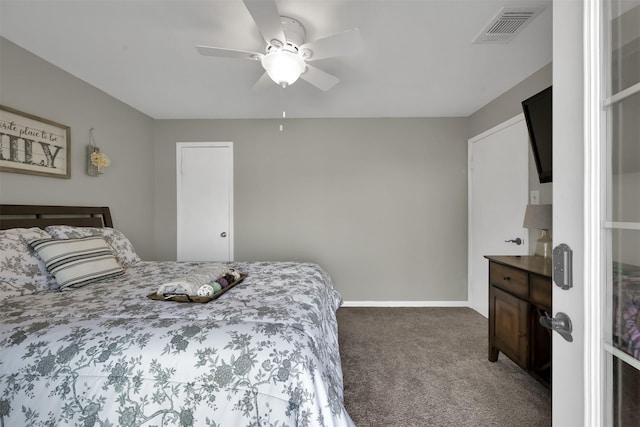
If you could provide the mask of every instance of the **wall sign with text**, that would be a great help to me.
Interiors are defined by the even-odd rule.
[[[0,171],[38,175],[61,178],[70,178],[70,127],[7,107],[0,105]]]

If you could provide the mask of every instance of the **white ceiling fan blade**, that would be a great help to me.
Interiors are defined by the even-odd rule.
[[[266,72],[264,72],[261,77],[257,80],[252,89],[255,90],[261,90],[272,86],[276,86],[276,85]]]
[[[281,19],[275,1],[271,0],[243,0],[244,3],[256,24],[262,36],[268,44],[272,44],[272,40],[276,40],[283,44],[280,47],[286,42],[286,37],[281,23]]]
[[[300,77],[309,83],[326,92],[340,82],[339,78],[333,75],[314,67],[307,64],[307,69]]]
[[[200,45],[196,45],[195,47],[201,55],[227,58],[246,59],[257,60],[261,60],[264,55],[260,53],[240,50],[206,46]]]
[[[311,55],[308,59],[305,55],[306,61],[312,61],[332,57],[342,56],[354,54],[360,52],[363,48],[363,42],[359,30],[355,28],[343,32],[334,34],[330,36],[307,43],[300,46],[301,51],[305,54],[305,49],[311,50]]]

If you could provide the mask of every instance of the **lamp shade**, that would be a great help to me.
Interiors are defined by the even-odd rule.
[[[552,225],[552,204],[546,204],[544,205],[527,205],[523,225],[524,228],[533,229],[542,229],[549,230]]]
[[[262,65],[271,79],[276,83],[284,87],[294,83],[304,71],[305,67],[305,62],[300,56],[285,50],[272,52],[263,57],[262,61]]]

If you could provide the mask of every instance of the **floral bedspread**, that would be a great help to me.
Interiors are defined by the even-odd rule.
[[[125,276],[73,290],[14,297],[0,303],[0,426],[353,426],[343,406],[343,387],[335,313],[341,301],[327,274],[315,264],[297,263],[230,263],[235,268],[249,276],[219,298],[206,304],[156,301],[147,298],[161,283],[179,279],[203,263],[143,262],[127,269]]]
[[[616,263],[613,269],[613,345],[624,351],[640,361],[640,267],[626,264]]]

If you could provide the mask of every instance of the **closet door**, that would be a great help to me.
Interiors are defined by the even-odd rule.
[[[177,199],[177,260],[182,261],[233,261],[233,160],[232,143],[176,143]]]
[[[528,233],[522,226],[527,203],[528,183],[528,135],[523,113],[469,140],[469,184],[468,188],[469,234],[468,268],[469,274],[469,301],[472,308],[487,318],[489,309],[488,263],[484,255],[527,255],[529,250]],[[520,243],[513,242],[520,238]]]

